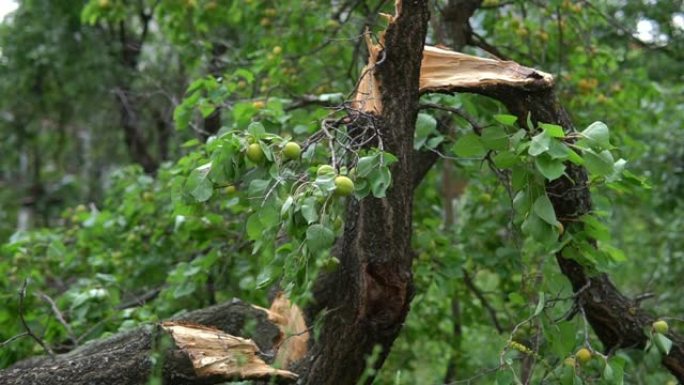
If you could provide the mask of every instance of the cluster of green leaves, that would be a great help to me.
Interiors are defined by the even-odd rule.
[[[589,173],[588,185],[594,187],[603,183],[614,189],[624,191],[645,186],[643,181],[625,168],[626,162],[623,158],[615,160],[611,151],[614,147],[610,144],[608,127],[603,122],[595,122],[581,132],[566,134],[560,125],[541,123],[536,127],[528,121],[526,130],[516,126],[516,117],[508,115],[495,115],[498,124],[484,128],[481,135],[467,134],[454,143],[453,150],[456,155],[467,157],[486,155],[496,169],[507,171],[503,174],[510,182],[510,193],[517,220],[524,234],[547,246],[550,253],[565,247],[565,253],[588,267],[604,270],[612,263],[624,261],[624,256],[618,250],[602,243],[596,252],[588,240],[592,239],[607,243],[611,239],[606,225],[600,222],[596,213],[585,214],[579,219],[584,223],[583,232],[567,233],[556,215],[546,190],[548,184],[565,175],[568,164],[585,167]],[[563,235],[560,244],[556,241]]]
[[[283,114],[282,105],[276,100],[269,100],[269,104],[256,115],[260,120],[251,122],[242,130],[227,130],[209,139],[204,150],[205,155],[194,160],[200,164],[188,175],[184,188],[188,204],[199,204],[210,201],[220,188],[232,188],[249,203],[249,215],[246,220],[245,235],[253,243],[252,254],[262,256],[263,270],[256,288],[268,288],[282,278],[281,285],[294,300],[307,295],[319,268],[332,269],[340,262],[329,250],[342,231],[344,206],[338,203],[346,193],[341,192],[338,178],[344,178],[351,182],[355,199],[362,199],[369,195],[382,199],[391,184],[390,166],[397,160],[393,155],[376,149],[362,149],[354,153],[349,153],[335,164],[329,165],[329,146],[316,142],[309,142],[301,155],[293,158],[284,153],[284,147],[292,140],[265,130],[282,124],[288,120]],[[236,129],[242,125],[239,109],[234,111]],[[350,163],[341,163],[346,158]]]
[[[486,368],[498,368],[497,383],[512,384],[519,380],[518,366],[528,359],[536,360],[545,370],[536,380],[567,384],[602,381],[606,384],[622,384],[626,368],[647,360],[657,360],[658,353],[643,354],[638,358],[624,354],[608,357],[598,354],[587,364],[565,365],[564,360],[592,339],[581,318],[559,323],[572,303],[572,292],[566,280],[549,261],[560,249],[589,268],[605,271],[625,261],[624,253],[612,245],[611,233],[605,222],[606,212],[594,211],[580,218],[582,226],[571,225],[567,232],[556,216],[546,190],[547,185],[565,175],[570,164],[586,167],[589,172],[588,186],[594,191],[633,194],[650,187],[626,168],[626,160],[614,157],[617,150],[610,142],[610,132],[604,123],[596,121],[580,132],[567,134],[557,125],[542,123],[535,125],[528,121],[525,130],[519,127],[515,116],[497,114],[495,108],[492,122],[478,124],[479,133],[472,132],[468,122],[455,119],[457,125],[466,127],[456,140],[436,130],[436,119],[427,115],[419,116],[416,133],[416,149],[444,151],[445,157],[456,160],[459,170],[478,180],[471,179],[467,190],[453,210],[457,212],[456,236],[450,234],[442,218],[445,211],[435,190],[418,191],[419,196],[430,197],[428,209],[421,209],[423,201],[417,201],[418,211],[414,244],[420,252],[415,268],[419,290],[404,334],[397,343],[389,362],[386,382],[390,382],[391,374],[400,373],[410,381],[439,381],[446,374],[423,369],[421,356],[444,357],[439,366],[473,367],[472,372],[465,371],[460,378],[477,377]],[[499,331],[498,343],[488,345],[479,337],[488,332],[495,332],[488,309],[500,309],[498,323],[517,325],[507,338],[505,329]],[[440,103],[471,112],[472,98],[439,96]],[[440,334],[439,342],[426,342],[421,338],[425,333]],[[393,367],[394,360],[414,363],[408,370]],[[497,296],[469,298],[476,293],[509,293],[503,297]],[[484,346],[477,354],[461,354],[472,346]],[[471,283],[463,286],[464,274],[469,274]],[[526,314],[530,315],[523,321],[512,314]],[[478,120],[491,120],[482,111]],[[492,174],[483,173],[485,161]],[[451,242],[459,242],[455,249]]]

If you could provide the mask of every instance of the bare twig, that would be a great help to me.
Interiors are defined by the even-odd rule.
[[[480,135],[484,127],[478,124],[477,120],[472,116],[467,113],[462,109],[433,103],[424,103],[419,106],[419,109],[436,109],[450,112],[462,118],[468,122],[472,127],[476,134]]]
[[[24,317],[23,310],[24,312],[24,302],[26,294],[28,283],[28,277],[24,281],[24,282],[20,291],[19,300],[19,304],[18,309],[20,320],[26,332],[26,334],[33,338],[48,354],[54,360],[55,354],[51,348],[47,345],[46,345],[42,339],[32,332]]]
[[[20,338],[30,335],[26,332],[23,332],[8,339],[0,343],[0,348],[1,348]]]
[[[59,322],[63,325],[66,330],[70,340],[72,341],[75,346],[78,346],[78,340],[75,336],[71,327],[66,321],[54,300],[46,294],[41,292],[37,292],[38,296],[50,305],[53,313]]]
[[[464,276],[464,282],[467,288],[475,294],[489,314],[491,320],[499,334],[503,334],[503,328],[500,323],[497,316],[496,311],[482,293],[477,287],[468,273],[465,269],[462,269]]]

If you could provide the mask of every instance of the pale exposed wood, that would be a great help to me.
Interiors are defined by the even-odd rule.
[[[266,364],[262,359],[257,356],[258,346],[251,340],[229,335],[217,329],[205,326],[187,323],[171,322],[165,322],[161,325],[164,330],[170,333],[177,347],[187,354],[193,366],[196,375],[200,378],[206,378],[219,377],[229,379],[241,379],[245,380],[275,377],[280,377],[293,380],[297,378],[296,374],[288,371],[276,369]]]
[[[273,365],[282,369],[286,369],[306,355],[308,351],[309,333],[304,317],[303,313],[300,308],[288,300],[284,293],[280,292],[275,297],[270,308],[266,309],[255,305],[253,307],[267,313],[268,320],[277,326],[280,330],[280,336],[274,343],[274,350],[276,350],[276,358]]]
[[[452,92],[470,89],[484,89],[490,87],[510,87],[522,89],[529,88],[551,88],[554,84],[554,79],[552,75],[541,71],[523,66],[515,62],[474,56],[453,51],[443,47],[425,46],[422,59],[419,88],[421,93],[430,92]],[[356,109],[376,115],[382,114],[382,105],[380,97],[381,82],[374,76],[374,70],[377,65],[381,65],[384,57],[382,40],[377,44],[373,43],[367,34],[366,41],[369,53],[368,63],[363,70],[352,105]],[[395,18],[388,15],[387,19],[392,22]]]
[[[276,320],[268,318],[282,330],[281,340],[276,343],[277,349],[275,364],[278,367],[285,369],[289,368],[291,364],[300,360],[306,355],[308,348],[309,332],[301,309],[289,301],[283,293],[279,293],[273,301],[269,313],[278,315]]]
[[[373,72],[376,65],[379,60],[379,55],[382,50],[382,45],[373,43],[368,32],[366,34],[366,43],[369,54],[368,64],[363,69],[361,73],[361,77],[358,83],[355,95],[352,103],[352,107],[359,110],[376,115],[382,114],[382,105],[380,95],[380,85]]]
[[[545,72],[522,66],[516,62],[485,58],[469,55],[434,46],[424,46],[420,80],[420,92],[453,91],[457,89],[470,88],[481,88],[491,86],[510,86],[523,88],[527,86],[553,86],[554,82],[553,76]]]

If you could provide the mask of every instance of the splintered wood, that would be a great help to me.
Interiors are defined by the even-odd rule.
[[[252,306],[267,313],[268,320],[275,324],[280,330],[280,335],[277,341],[274,342],[274,348],[277,352],[274,364],[280,368],[286,369],[293,363],[304,357],[308,351],[308,347],[309,333],[301,309],[297,306],[291,303],[283,293],[279,292],[274,299],[270,308],[266,309],[255,305]]]
[[[160,325],[173,337],[177,347],[188,355],[198,378],[218,377],[228,379],[256,380],[277,377],[295,381],[298,376],[294,373],[288,371],[276,369],[266,364],[262,359],[257,356],[258,346],[251,340],[229,335],[217,329],[200,325],[172,322],[165,322]]]
[[[457,52],[441,47],[425,46],[421,66],[419,89],[421,93],[434,92],[457,92],[466,90],[483,90],[489,88],[548,88],[553,87],[554,83],[553,75],[523,66],[515,62],[478,57]],[[381,84],[374,74],[376,66],[381,65],[384,57],[382,50],[382,37],[379,44],[374,44],[367,33],[366,42],[369,53],[368,64],[364,67],[353,100],[352,106],[361,111],[377,115],[382,113],[381,90]]]
[[[290,302],[283,293],[279,293],[273,301],[269,311],[269,319],[281,329],[281,337],[276,344],[277,348],[277,353],[275,362],[278,367],[287,368],[293,363],[301,359],[306,355],[308,348],[309,333],[301,310],[295,305]]]
[[[424,46],[419,88],[421,92],[448,92],[463,89],[474,89],[492,87],[509,86],[519,88],[524,88],[528,86],[539,87],[553,87],[553,75],[523,66],[511,61],[505,61],[473,56],[433,46]]]
[[[381,95],[380,93],[379,82],[374,75],[374,69],[378,61],[378,57],[382,49],[381,44],[374,44],[371,39],[368,32],[365,36],[367,46],[369,53],[368,64],[362,69],[361,77],[358,82],[352,104],[353,108],[364,112],[376,115],[380,115],[382,111]]]

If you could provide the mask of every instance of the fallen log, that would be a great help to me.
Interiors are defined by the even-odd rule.
[[[48,385],[67,384],[130,385],[147,383],[151,375],[158,374],[165,384],[207,384],[220,383],[230,380],[273,380],[277,383],[289,383],[297,380],[297,375],[288,371],[274,368],[265,363],[275,357],[278,345],[286,338],[284,331],[292,327],[288,321],[291,313],[300,311],[295,307],[278,305],[290,313],[282,314],[253,306],[238,300],[181,315],[170,321],[154,325],[148,325],[104,339],[91,342],[73,351],[52,358],[47,356],[26,359],[5,370],[0,371],[0,384],[19,385],[35,384]],[[252,339],[238,337],[236,335],[248,336]],[[273,323],[277,318],[281,324]]]

